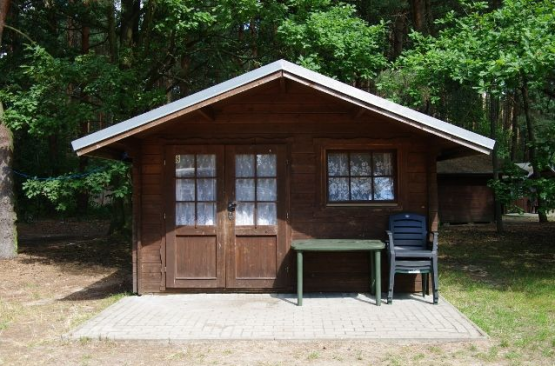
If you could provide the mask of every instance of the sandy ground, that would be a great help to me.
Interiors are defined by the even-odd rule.
[[[43,222],[20,226],[20,254],[16,259],[0,262],[0,365],[307,365],[407,365],[411,364],[466,365],[495,364],[487,360],[493,341],[483,341],[471,343],[426,343],[404,344],[392,342],[348,341],[216,341],[175,343],[116,342],[85,339],[76,341],[63,340],[62,335],[101,311],[131,289],[129,245],[121,238],[108,238],[102,234],[106,232],[106,223],[100,222],[85,223],[75,222]]]

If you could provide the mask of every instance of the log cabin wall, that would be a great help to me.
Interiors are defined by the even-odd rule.
[[[135,179],[140,185],[140,220],[136,220],[141,227],[137,249],[139,293],[165,292],[164,153],[167,145],[216,145],[283,144],[287,147],[288,174],[287,182],[289,186],[287,244],[288,249],[292,240],[306,238],[375,238],[384,239],[389,215],[401,211],[410,211],[429,215],[433,220],[437,220],[437,186],[429,180],[435,180],[435,157],[434,140],[423,132],[354,106],[348,103],[292,82],[277,82],[216,103],[208,109],[183,116],[149,131],[141,136],[140,179]],[[396,203],[348,207],[344,206],[332,207],[326,205],[325,178],[325,148],[393,150],[396,155]],[[368,261],[366,257],[351,253],[310,253],[305,256],[305,291],[368,291]],[[408,291],[420,290],[419,280],[414,276],[400,276],[396,284]],[[294,267],[293,256],[290,252],[286,260],[292,270],[286,287],[275,291],[293,291]],[[387,257],[383,252],[384,264]]]

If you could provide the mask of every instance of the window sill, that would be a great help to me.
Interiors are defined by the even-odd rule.
[[[327,207],[358,207],[356,208],[365,207],[398,207],[400,203],[394,202],[385,202],[381,203],[375,202],[377,203],[329,203],[324,206]]]

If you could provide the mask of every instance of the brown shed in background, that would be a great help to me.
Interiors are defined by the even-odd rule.
[[[487,186],[488,181],[494,177],[491,156],[481,155],[470,156],[440,161],[437,165],[440,223],[488,223],[494,221],[494,194],[492,189]]]
[[[389,214],[410,211],[427,215],[430,229],[436,230],[439,222],[436,170],[436,160],[477,153],[490,154],[494,144],[492,140],[383,99],[299,66],[280,60],[174,102],[74,141],[72,145],[79,155],[87,154],[118,159],[124,154],[133,160],[133,198],[134,208],[133,265],[134,291],[140,293],[199,291],[293,291],[295,268],[291,248],[291,240],[309,238],[365,238],[384,239]],[[305,287],[307,291],[368,291],[368,258],[355,253],[319,253],[305,256]],[[420,285],[415,278],[405,276],[405,290],[419,290]]]

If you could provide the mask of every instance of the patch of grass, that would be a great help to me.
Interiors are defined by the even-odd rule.
[[[319,352],[315,351],[311,352],[310,352],[307,357],[308,360],[315,360],[319,358],[320,358],[320,356]]]
[[[555,338],[555,310],[553,305],[555,301],[555,247],[550,236],[546,234],[548,228],[532,223],[524,225],[508,225],[505,233],[497,234],[493,227],[476,229],[471,227],[453,227],[442,230],[443,237],[441,253],[443,266],[440,270],[443,296],[491,336],[498,346],[493,346],[486,352],[479,353],[478,358],[488,362],[493,362],[505,359],[515,360],[521,357],[539,362],[553,356],[544,351],[552,349]],[[555,229],[555,225],[550,224],[551,230]]]
[[[185,355],[183,352],[175,352],[177,353],[173,353],[166,356],[166,360],[180,360],[184,359]]]
[[[422,353],[419,353],[414,356],[413,355],[413,360],[415,361],[419,361],[424,360],[426,356]]]
[[[23,307],[19,303],[13,302],[8,302],[0,299],[0,335],[3,330],[7,330],[11,323],[16,319],[17,315],[23,313]]]
[[[90,343],[93,340],[89,337],[80,337],[79,339],[79,343],[82,345],[86,345]]]

